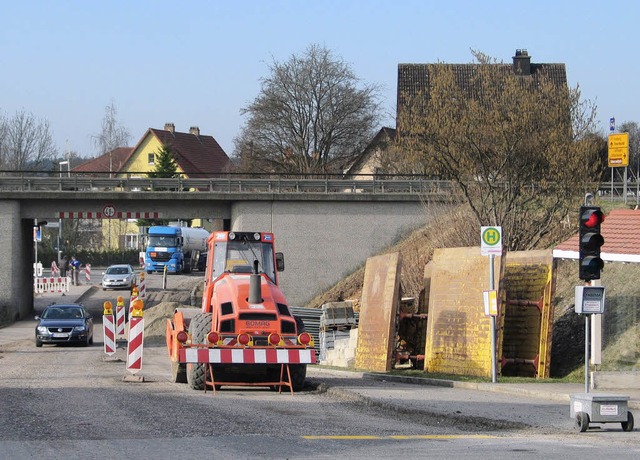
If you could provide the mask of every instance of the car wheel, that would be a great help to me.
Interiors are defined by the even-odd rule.
[[[44,344],[40,341],[38,340],[37,339],[35,343],[36,347],[42,347],[43,345]]]

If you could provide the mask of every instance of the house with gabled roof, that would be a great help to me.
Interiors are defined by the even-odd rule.
[[[215,139],[209,135],[202,135],[198,127],[191,127],[188,133],[176,132],[174,123],[166,123],[162,129],[149,128],[134,148],[132,153],[119,171],[121,175],[126,173],[133,177],[142,176],[155,169],[155,157],[163,146],[169,147],[173,153],[177,168],[177,172],[192,178],[212,177],[229,171],[230,165],[229,157]]]
[[[517,49],[511,63],[480,64],[476,63],[460,64],[436,63],[419,64],[415,63],[404,63],[398,64],[396,117],[396,128],[394,134],[395,139],[400,139],[409,128],[403,125],[403,121],[407,119],[406,114],[411,113],[412,105],[417,98],[428,98],[430,93],[430,77],[438,68],[447,67],[451,69],[457,84],[468,98],[472,98],[477,91],[474,82],[480,66],[488,65],[497,72],[508,74],[520,79],[523,85],[530,85],[535,88],[542,79],[547,79],[559,87],[566,87],[567,81],[565,64],[557,63],[532,63],[527,50]],[[369,146],[349,169],[350,174],[364,173],[365,170],[374,171],[378,168],[375,157],[380,155],[380,150]],[[364,169],[361,165],[368,165]]]
[[[72,169],[74,173],[82,173],[86,174],[111,172],[115,172],[119,171],[129,158],[133,152],[133,147],[119,147],[98,157],[88,160]]]
[[[166,123],[163,129],[149,128],[134,147],[121,147],[75,167],[72,171],[80,173],[112,173],[117,176],[145,177],[156,168],[156,156],[163,146],[169,147],[173,154],[177,167],[177,172],[186,177],[195,178],[212,177],[229,171],[230,165],[229,158],[217,141],[211,135],[202,135],[198,127],[191,127],[188,133],[176,131],[174,123]],[[120,221],[109,219],[102,221],[103,246],[111,248],[141,249],[143,229],[139,228],[134,221]],[[201,225],[203,221],[196,219],[193,225]]]
[[[527,50],[517,49],[511,63],[478,64],[480,63],[458,64],[437,63],[433,64],[398,64],[397,107],[396,119],[398,133],[401,137],[403,130],[402,121],[406,112],[410,109],[410,105],[415,97],[421,97],[428,98],[430,93],[430,75],[439,67],[446,67],[451,69],[458,86],[466,96],[472,99],[478,90],[474,84],[475,78],[481,66],[489,65],[494,71],[520,78],[524,86],[528,84],[534,87],[543,79],[548,80],[558,87],[566,87],[567,81],[565,64],[555,63],[532,63]]]
[[[345,177],[351,178],[355,180],[362,179],[371,179],[371,176],[382,173],[380,157],[381,155],[391,143],[395,141],[396,130],[389,127],[382,127],[363,151],[354,161],[345,172]]]

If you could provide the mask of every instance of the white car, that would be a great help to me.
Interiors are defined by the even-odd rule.
[[[131,265],[127,264],[110,265],[104,273],[103,271],[102,282],[102,290],[111,289],[131,289],[136,283],[136,276],[134,270]]]

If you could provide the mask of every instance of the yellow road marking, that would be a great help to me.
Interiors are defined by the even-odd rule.
[[[338,435],[332,436],[302,436],[303,439],[312,440],[371,440],[392,439],[399,440],[422,439],[492,439],[497,438],[497,436],[483,435],[400,435],[382,436],[360,435],[346,436],[348,435]]]

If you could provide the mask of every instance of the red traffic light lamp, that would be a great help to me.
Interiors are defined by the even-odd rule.
[[[600,271],[604,268],[604,263],[600,256],[601,248],[604,244],[604,239],[601,233],[601,225],[604,220],[604,215],[599,207],[591,206],[581,206],[579,214],[579,279],[586,281],[600,279]]]

